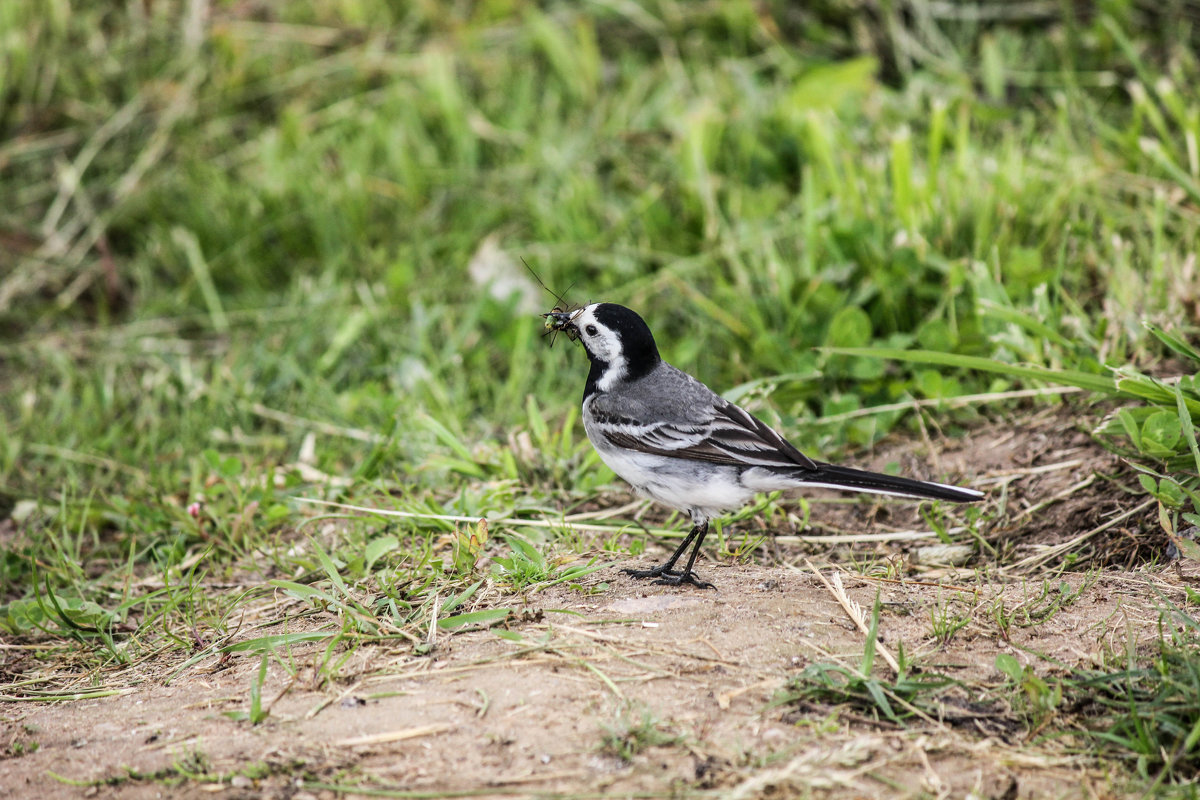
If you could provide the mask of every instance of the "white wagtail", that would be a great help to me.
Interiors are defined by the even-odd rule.
[[[603,461],[642,495],[690,515],[694,527],[666,562],[649,570],[625,570],[636,578],[657,578],[656,583],[712,588],[696,576],[692,569],[712,517],[748,504],[756,493],[810,486],[924,499],[970,502],[985,496],[979,491],[839,466],[810,459],[769,426],[736,405],[723,399],[702,383],[662,360],[649,327],[637,313],[618,304],[600,303],[569,311],[554,310],[545,315],[549,331],[560,331],[583,344],[591,364],[583,395],[582,415],[587,435]],[[691,543],[695,542],[682,572],[673,567]]]

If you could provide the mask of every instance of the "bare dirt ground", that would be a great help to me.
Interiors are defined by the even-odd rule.
[[[1050,413],[1020,426],[985,427],[963,440],[897,445],[859,461],[875,468],[897,459],[908,475],[948,474],[991,493],[992,521],[980,529],[1011,569],[990,566],[986,552],[958,567],[939,562],[936,537],[818,544],[783,529],[768,565],[705,561],[701,573],[718,591],[648,585],[610,568],[589,577],[584,586],[608,585],[596,594],[560,586],[524,596],[493,594],[487,604],[520,610],[504,627],[440,636],[429,656],[413,656],[411,646],[358,648],[343,669],[347,681],[316,691],[311,683],[320,643],[293,648],[296,678],[273,660],[262,691],[270,716],[257,727],[222,714],[247,708],[247,690],[259,668],[257,655],[202,663],[165,682],[178,663],[145,662],[121,675],[128,689],[120,696],[51,705],[7,703],[1,708],[4,744],[36,739],[39,749],[0,761],[0,797],[225,797],[334,798],[347,786],[427,796],[572,796],[869,797],[1085,798],[1119,796],[1126,773],[1072,750],[1069,740],[1030,736],[1007,692],[947,705],[948,712],[898,725],[849,708],[810,701],[779,703],[790,679],[814,662],[860,665],[866,639],[828,581],[838,576],[847,598],[868,611],[879,594],[881,644],[922,666],[983,690],[1003,685],[994,658],[1005,652],[1040,672],[1110,664],[1156,639],[1160,605],[1200,582],[1197,565],[1147,566],[1166,546],[1153,509],[1102,477],[1121,472],[1118,461],[1070,426],[1065,415]],[[862,503],[814,506],[809,535],[843,536],[929,530],[910,506]],[[935,620],[966,619],[953,635],[937,637]],[[1070,552],[1073,571],[1047,574]],[[877,658],[875,674],[893,678],[889,666]],[[227,778],[177,781],[183,773]]]

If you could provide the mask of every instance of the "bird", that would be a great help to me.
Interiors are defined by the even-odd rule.
[[[715,588],[697,576],[693,568],[712,519],[749,503],[756,493],[814,487],[962,503],[982,500],[985,494],[972,489],[873,472],[814,460],[803,454],[774,429],[734,403],[727,401],[700,381],[663,360],[649,326],[638,313],[622,305],[602,302],[565,310],[557,307],[544,315],[546,333],[561,333],[583,346],[590,364],[582,399],[582,419],[587,436],[603,462],[641,495],[691,516],[692,529],[664,563],[647,570],[625,569],[631,576],[661,584]],[[682,570],[675,566],[690,545],[692,549]]]

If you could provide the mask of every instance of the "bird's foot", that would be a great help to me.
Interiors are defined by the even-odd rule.
[[[688,584],[700,589],[716,589],[715,584],[700,580],[696,574],[692,571],[681,573],[664,573],[664,576],[653,582],[657,585],[662,585],[679,586],[684,584]]]
[[[686,584],[702,589],[716,589],[715,585],[699,579],[693,571],[680,571],[668,569],[664,564],[651,569],[645,570],[624,569],[623,571],[633,577],[641,579],[650,578],[656,578],[653,582],[656,585],[680,586]]]
[[[658,578],[664,575],[671,576],[683,574],[679,571],[669,569],[666,564],[663,564],[647,570],[637,570],[630,568],[625,568],[621,571],[633,577],[641,579],[648,578]]]

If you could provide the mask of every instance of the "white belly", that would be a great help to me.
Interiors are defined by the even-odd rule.
[[[754,491],[740,484],[738,470],[732,467],[642,453],[610,446],[595,447],[602,460],[619,476],[632,485],[637,492],[670,507],[687,512],[693,516],[714,517],[725,511],[742,507],[753,499]]]

